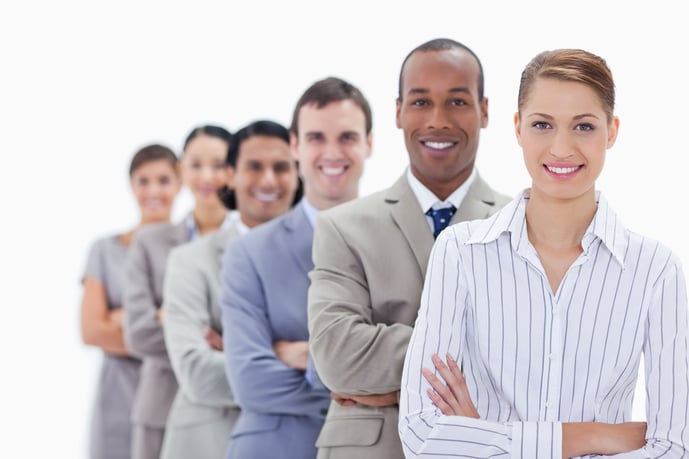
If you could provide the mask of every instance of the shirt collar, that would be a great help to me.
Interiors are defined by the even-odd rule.
[[[306,197],[302,197],[300,202],[303,210],[312,228],[314,227],[316,217],[319,211],[316,207],[311,204]]]
[[[191,212],[185,217],[184,222],[187,229],[188,239],[191,240],[197,239],[200,235],[198,227],[193,216],[193,212]],[[221,224],[220,229],[226,228],[232,225],[235,219],[238,219],[238,211],[228,211],[225,216],[224,220]],[[238,228],[241,234],[241,229]]]
[[[445,208],[453,205],[458,209],[475,179],[477,173],[475,167],[472,171],[470,176],[457,189],[452,192],[448,198],[442,201],[431,191],[416,178],[409,167],[407,169],[407,178],[410,186],[420,205],[424,212],[432,208],[437,209]]]
[[[528,240],[525,212],[531,189],[525,189],[513,200],[492,216],[478,223],[478,227],[473,231],[473,235],[467,239],[466,244],[485,243],[494,241],[502,234],[506,232],[510,233],[513,246],[518,253]],[[600,240],[613,255],[619,264],[624,266],[625,255],[628,244],[628,232],[609,205],[607,201],[600,191],[596,191],[597,210],[582,239],[582,248],[586,253],[596,241]]]

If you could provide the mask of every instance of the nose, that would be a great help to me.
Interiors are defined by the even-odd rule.
[[[331,160],[336,160],[342,157],[340,147],[337,142],[333,142],[329,141],[324,145],[323,158]]]
[[[557,158],[564,159],[573,155],[575,150],[575,143],[570,134],[567,130],[557,130],[554,135],[550,150],[551,155]]]
[[[211,167],[202,167],[201,170],[201,177],[204,181],[208,181],[212,180],[214,172],[214,169]]]
[[[428,120],[428,129],[446,129],[450,127],[450,118],[447,110],[445,106],[441,104],[438,104],[433,107],[430,116]]]
[[[272,188],[276,186],[277,182],[277,177],[272,167],[266,167],[263,172],[261,176],[260,183],[261,188]]]

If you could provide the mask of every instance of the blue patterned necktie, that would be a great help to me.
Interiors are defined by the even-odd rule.
[[[431,208],[425,213],[433,219],[434,229],[433,235],[435,240],[440,233],[444,229],[448,226],[453,216],[457,210],[455,206],[445,207],[447,208],[435,209]]]

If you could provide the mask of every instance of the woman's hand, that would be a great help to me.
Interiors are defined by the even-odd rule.
[[[433,354],[432,360],[437,371],[442,379],[435,376],[433,372],[425,368],[422,371],[424,377],[428,381],[432,388],[427,391],[429,397],[444,415],[452,415],[479,418],[478,412],[469,395],[464,377],[455,360],[448,353],[446,356],[447,364],[440,359],[437,354]]]

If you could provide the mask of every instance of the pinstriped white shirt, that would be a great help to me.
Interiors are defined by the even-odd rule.
[[[430,257],[419,313],[405,360],[400,405],[399,431],[406,457],[461,458],[515,457],[524,458],[560,458],[562,449],[561,422],[596,421],[610,423],[629,422],[640,359],[645,358],[647,441],[645,448],[616,456],[626,458],[689,457],[689,363],[686,283],[678,257],[661,244],[625,229],[601,194],[597,193],[598,209],[582,241],[583,252],[569,269],[553,295],[539,259],[527,236],[525,213],[528,190],[489,219],[458,223],[440,233]],[[443,358],[448,351],[462,365],[470,394],[482,419],[442,415],[425,393],[429,385],[420,373],[423,367],[434,369],[430,356],[437,352]]]

